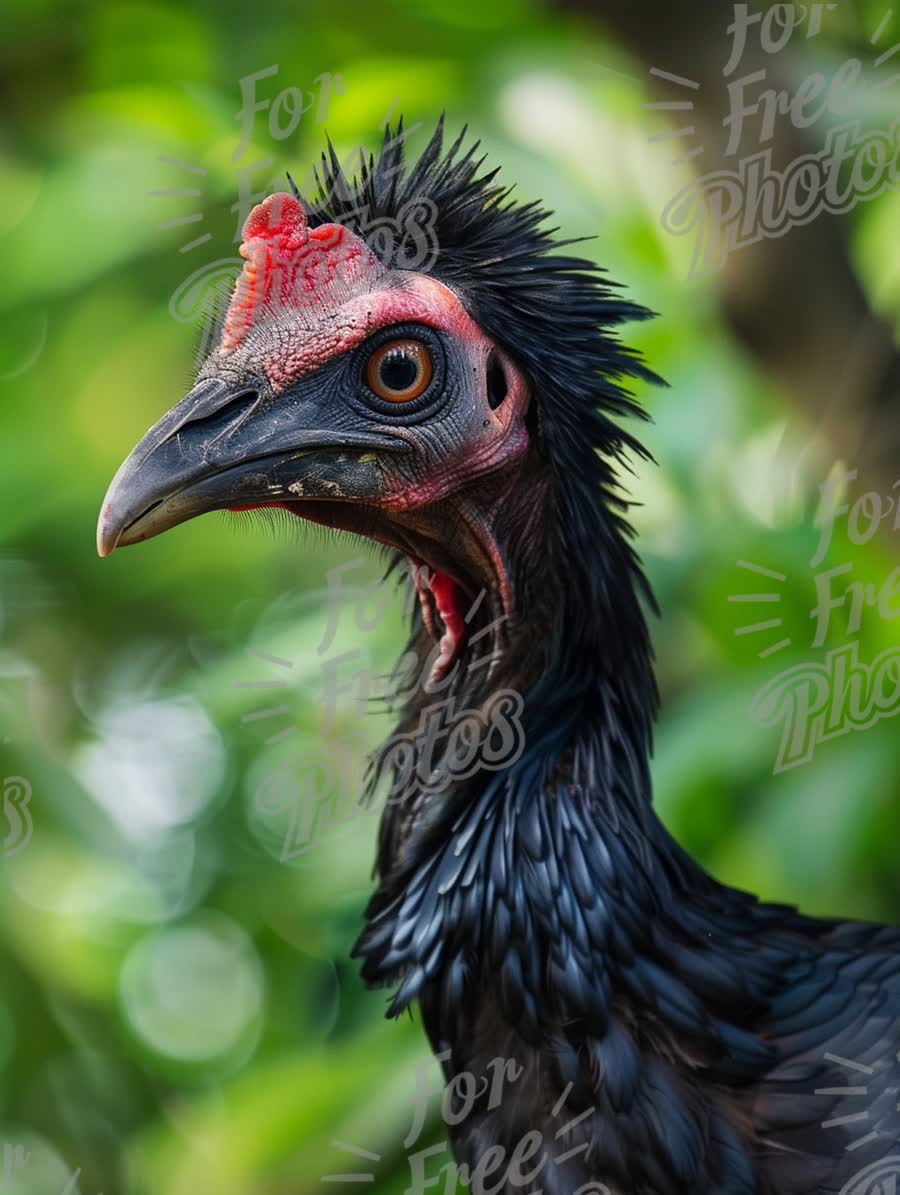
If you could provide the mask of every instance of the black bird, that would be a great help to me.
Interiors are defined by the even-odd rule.
[[[411,646],[426,664],[368,786],[391,785],[380,831],[376,888],[356,950],[368,983],[393,987],[392,1016],[417,1002],[433,1049],[448,1052],[445,1074],[485,1076],[493,1058],[511,1059],[522,1076],[495,1108],[483,1092],[452,1132],[455,1153],[476,1192],[746,1195],[894,1191],[900,1171],[900,933],[892,927],[807,918],[716,882],[679,848],[653,813],[649,761],[657,697],[646,617],[654,603],[633,545],[615,467],[642,447],[621,421],[642,413],[624,385],[653,375],[619,339],[620,324],[647,316],[593,265],[554,239],[539,204],[517,204],[460,137],[444,153],[440,125],[419,160],[406,170],[400,130],[349,180],[332,150],[323,158],[318,199],[276,194],[255,209],[244,226],[244,265],[215,348],[190,393],[150,430],[119,470],[102,505],[99,553],[143,540],[205,511],[269,506],[374,540],[414,566],[419,599]],[[457,714],[425,744],[420,719],[439,699]]]

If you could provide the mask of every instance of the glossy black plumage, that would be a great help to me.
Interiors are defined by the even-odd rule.
[[[718,884],[681,850],[659,822],[650,803],[649,753],[657,698],[644,608],[653,602],[633,549],[614,469],[624,450],[643,451],[615,420],[640,413],[621,379],[652,376],[615,336],[619,324],[648,314],[622,299],[593,263],[558,251],[538,205],[515,205],[459,139],[443,154],[440,128],[418,162],[404,175],[396,132],[354,182],[344,178],[333,156],[323,161],[323,199],[311,206],[311,224],[396,215],[407,201],[425,195],[436,205],[438,253],[430,272],[458,292],[475,320],[522,365],[533,387],[536,409],[533,431],[547,474],[547,502],[527,528],[511,526],[513,582],[522,620],[509,631],[495,685],[520,687],[525,697],[525,753],[502,773],[481,772],[434,797],[416,796],[387,810],[382,823],[378,885],[357,950],[368,983],[392,986],[391,1016],[417,1001],[435,1050],[451,1049],[447,1072],[483,1074],[492,1057],[510,1056],[526,1069],[516,1096],[490,1112],[481,1106],[452,1132],[458,1156],[473,1168],[493,1144],[512,1150],[525,1133],[538,1129],[550,1146],[538,1187],[549,1195],[571,1195],[591,1181],[633,1195],[702,1192],[712,1195],[801,1195],[856,1190],[853,1177],[899,1153],[900,933],[891,928],[810,919]],[[865,1098],[839,1090],[861,1086],[838,1058],[865,1068]],[[456,693],[470,703],[486,696],[481,682],[461,683]],[[562,1143],[575,1154],[561,1162],[556,1132],[566,1121],[578,1121]],[[408,728],[427,698],[419,694],[401,716]],[[412,642],[423,648],[423,629],[416,619]]]

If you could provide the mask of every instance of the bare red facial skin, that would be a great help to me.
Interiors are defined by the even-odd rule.
[[[223,372],[264,369],[276,396],[335,356],[357,346],[382,327],[407,323],[424,324],[470,346],[475,369],[484,370],[491,352],[499,352],[508,384],[508,398],[494,411],[486,405],[480,430],[424,461],[420,479],[395,477],[394,487],[378,499],[383,511],[409,512],[442,500],[465,481],[516,459],[526,451],[529,441],[523,418],[529,391],[523,375],[472,320],[457,294],[433,277],[386,268],[354,232],[334,223],[309,230],[304,209],[293,196],[277,193],[253,209],[246,222],[240,253],[247,260],[229,306],[222,342],[210,365]],[[430,680],[440,680],[450,671],[464,643],[466,596],[462,586],[446,573],[427,570],[430,576],[418,592],[426,625],[440,647]],[[496,567],[502,605],[508,616],[510,596],[503,563],[486,527],[488,556]],[[421,450],[421,436],[413,426],[392,425],[389,432]],[[256,505],[279,506],[310,521],[320,521],[309,503],[301,509],[281,501]],[[434,627],[428,588],[444,629]]]
[[[328,224],[309,231],[304,209],[293,196],[279,192],[255,207],[246,220],[240,254],[247,260],[229,306],[222,343],[214,357],[215,364],[237,370],[245,363],[264,369],[276,395],[338,354],[356,346],[381,327],[408,322],[422,323],[490,351],[492,344],[470,317],[457,296],[448,287],[427,276],[387,269],[358,235],[340,225]]]
[[[309,231],[305,209],[294,196],[278,192],[253,208],[245,223],[240,253],[246,260],[229,305],[220,352],[227,355],[235,350],[254,327],[286,313],[315,308],[332,309],[379,280],[386,271],[367,245],[350,230],[337,224],[326,224]]]
[[[471,346],[473,359],[483,368],[495,346],[472,319],[452,289],[429,276],[387,269],[357,235],[339,225],[324,225],[309,232],[304,211],[294,196],[278,193],[253,209],[245,224],[241,254],[248,260],[230,303],[223,342],[213,360],[213,369],[254,372],[262,366],[277,396],[291,384],[319,368],[336,355],[354,348],[380,328],[403,323],[421,323]],[[498,463],[512,461],[527,450],[528,436],[521,416],[527,403],[527,384],[519,372],[501,352],[510,393],[496,412],[486,407],[481,435],[462,443],[450,443],[440,458],[429,460],[421,480],[397,479],[396,488],[380,500],[384,510],[408,511],[437,502],[469,477],[488,472]],[[413,428],[394,426],[391,433],[415,446],[417,434]]]
[[[429,589],[434,598],[435,606],[444,626],[439,642],[439,654],[432,667],[429,679],[429,684],[436,684],[450,672],[466,639],[466,630],[464,610],[465,596],[463,589],[451,576],[425,565],[414,567],[413,574],[425,626],[432,638],[438,639],[439,628],[435,625],[428,596]]]
[[[459,585],[447,574],[435,571],[428,579],[428,583],[435,600],[438,612],[444,624],[444,632],[440,640],[439,655],[433,666],[430,679],[435,682],[443,678],[452,666],[463,643],[466,630],[462,605],[464,595]]]

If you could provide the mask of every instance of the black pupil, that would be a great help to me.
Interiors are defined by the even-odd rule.
[[[419,369],[416,359],[404,351],[396,351],[388,354],[382,362],[379,369],[380,380],[386,389],[397,392],[402,392],[412,387],[418,379]]]

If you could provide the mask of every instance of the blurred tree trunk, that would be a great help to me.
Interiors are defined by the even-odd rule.
[[[820,476],[838,456],[859,471],[859,485],[886,493],[900,474],[900,363],[890,327],[873,312],[850,263],[842,219],[827,212],[777,238],[767,237],[730,253],[719,277],[721,304],[734,334],[819,433],[810,451]],[[648,70],[652,67],[700,84],[691,90],[647,73],[654,101],[693,101],[693,109],[674,113],[679,126],[695,126],[690,145],[703,145],[705,151],[694,160],[698,174],[735,170],[741,158],[762,148],[762,114],[747,118],[737,154],[727,154],[729,103],[724,71],[733,43],[726,27],[734,20],[735,6],[716,0],[649,0],[555,0],[557,7],[588,14],[604,25]],[[765,70],[767,80],[747,89],[748,99],[757,98],[764,88],[790,88],[781,74],[793,41],[778,55],[763,51],[757,24],[748,32],[741,63],[728,80]],[[801,133],[786,116],[778,116],[771,142],[773,168],[782,172],[801,155],[821,149],[813,128]],[[793,39],[806,37],[799,26]]]

